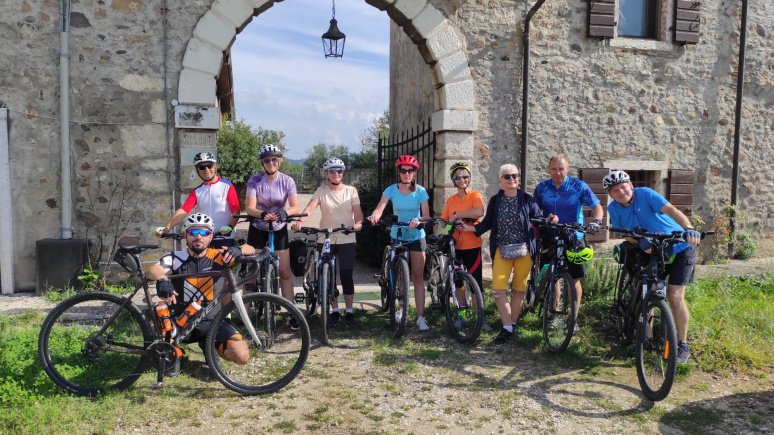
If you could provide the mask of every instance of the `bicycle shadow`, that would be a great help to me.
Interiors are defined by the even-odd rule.
[[[761,392],[734,394],[716,398],[687,403],[676,407],[662,416],[659,422],[659,432],[673,432],[677,429],[690,433],[716,433],[720,434],[735,433],[774,433],[774,390]]]

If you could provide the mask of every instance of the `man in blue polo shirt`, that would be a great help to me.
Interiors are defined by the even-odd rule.
[[[644,227],[648,232],[669,233],[676,231],[684,231],[683,238],[687,241],[673,245],[672,253],[676,256],[667,269],[668,277],[667,298],[674,317],[678,341],[677,363],[685,363],[691,356],[687,340],[687,334],[689,319],[689,310],[685,300],[685,288],[692,280],[696,254],[694,249],[700,242],[700,233],[694,229],[689,218],[658,193],[647,187],[634,188],[627,173],[623,171],[611,171],[603,180],[603,187],[614,200],[608,206],[612,226],[616,227],[631,228]],[[649,251],[649,241],[644,237],[640,242],[640,246],[647,254]]]
[[[543,212],[543,216],[551,223],[573,223],[584,224],[583,212],[583,205],[590,207],[594,216],[588,226],[590,231],[595,232],[599,230],[604,211],[598,199],[586,183],[580,179],[568,176],[569,166],[567,157],[562,154],[556,154],[549,159],[548,170],[550,178],[538,184],[535,189],[533,197]],[[581,302],[582,290],[581,280],[585,275],[585,265],[568,262],[568,270],[574,286],[579,307]],[[544,247],[551,239],[554,234],[543,234]],[[582,233],[577,233],[576,237],[582,240]],[[576,331],[578,325],[576,320]]]

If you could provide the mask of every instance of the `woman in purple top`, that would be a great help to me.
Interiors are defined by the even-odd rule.
[[[247,214],[255,218],[249,229],[247,243],[257,249],[265,247],[268,241],[269,225],[272,225],[275,232],[274,242],[275,252],[279,257],[280,261],[279,271],[282,296],[289,300],[293,301],[293,286],[288,248],[288,232],[285,222],[275,222],[286,218],[288,214],[298,213],[298,203],[296,186],[294,180],[289,176],[278,171],[282,161],[282,154],[279,148],[271,144],[262,146],[258,159],[265,172],[254,175],[248,180],[245,200]]]

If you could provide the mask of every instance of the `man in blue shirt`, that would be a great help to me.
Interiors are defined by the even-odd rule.
[[[543,216],[551,223],[573,223],[584,224],[583,212],[583,205],[590,207],[593,214],[593,219],[588,226],[590,231],[595,232],[599,230],[604,211],[598,199],[586,183],[580,179],[568,176],[569,166],[567,157],[562,154],[555,154],[549,161],[548,170],[550,178],[538,184],[535,189],[533,197],[543,212]],[[568,270],[574,286],[579,307],[581,302],[582,290],[581,280],[585,275],[584,265],[568,262]],[[553,234],[543,234],[544,246],[551,241]],[[582,238],[582,233],[577,233],[576,238]],[[576,320],[576,330],[578,325]]]
[[[668,278],[667,297],[676,324],[678,340],[678,350],[677,359],[678,363],[685,363],[691,356],[687,340],[687,334],[690,312],[684,298],[686,285],[692,281],[696,254],[694,248],[700,243],[700,233],[694,230],[689,218],[670,203],[661,195],[647,187],[634,188],[627,173],[622,171],[612,171],[603,180],[603,186],[615,201],[608,205],[612,226],[627,228],[644,227],[648,232],[669,233],[676,231],[685,231],[683,237],[688,243],[680,243],[673,246],[674,261],[667,267]],[[650,249],[641,243],[641,247],[648,254]]]

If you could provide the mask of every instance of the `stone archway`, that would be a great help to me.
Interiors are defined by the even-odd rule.
[[[394,22],[400,26],[416,45],[425,62],[430,66],[435,87],[437,107],[432,116],[432,124],[437,140],[435,201],[440,205],[453,187],[446,175],[451,160],[470,160],[473,153],[472,132],[478,128],[478,113],[475,109],[475,89],[462,36],[429,0],[364,0],[369,4],[387,13]],[[223,52],[231,46],[238,31],[259,15],[282,0],[215,0],[210,8],[197,23],[185,51],[178,86],[178,104],[175,108],[175,126],[182,136],[187,129],[212,131],[219,129],[219,111],[216,106],[216,79],[223,61]]]

